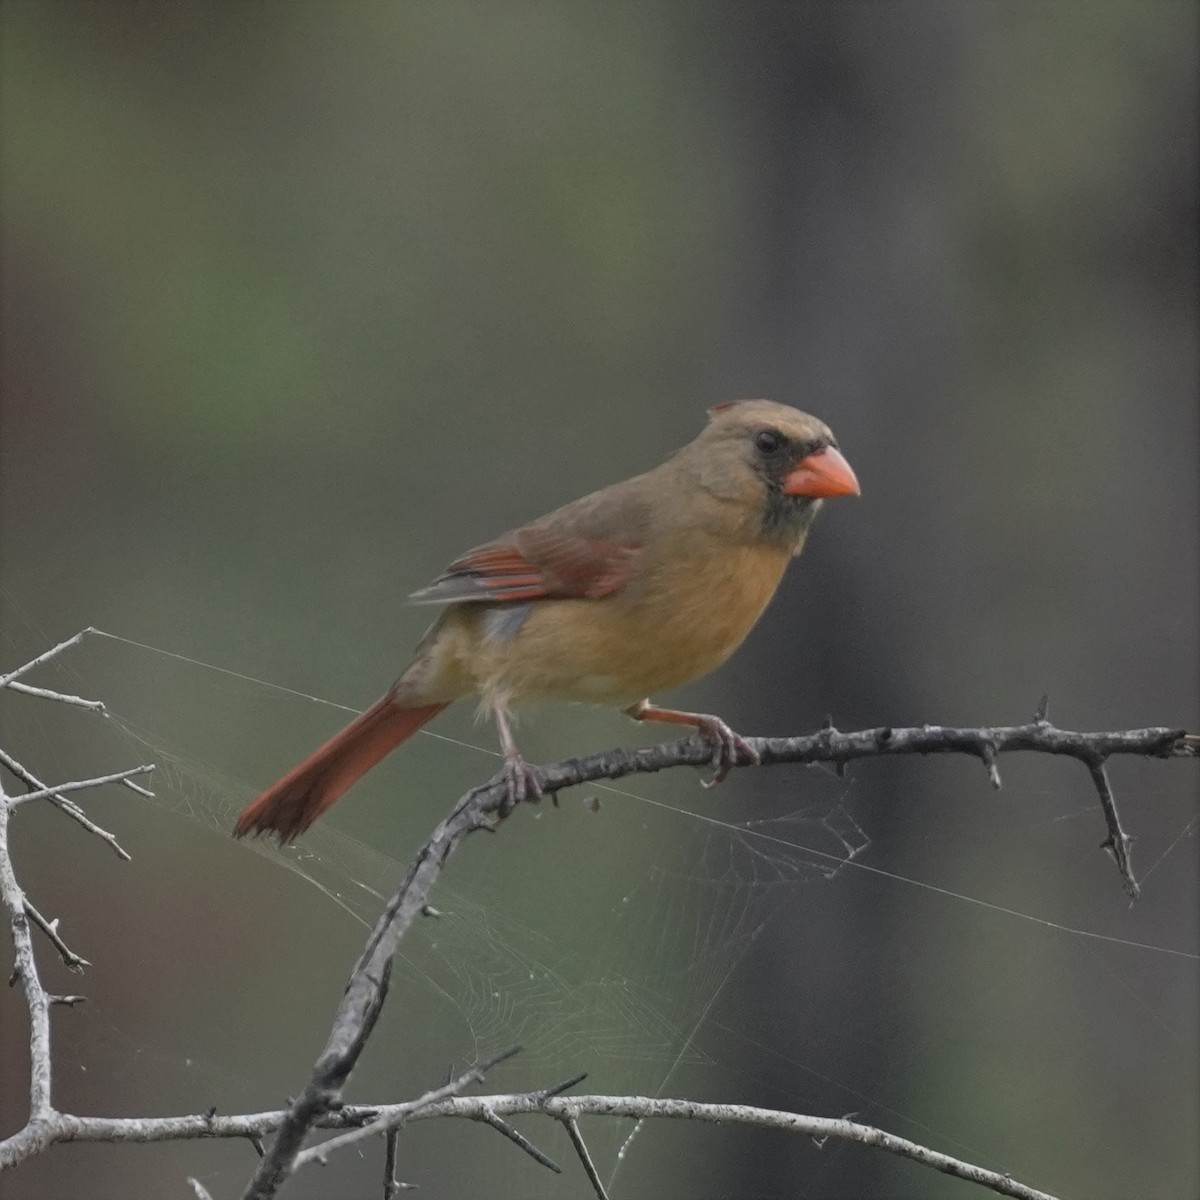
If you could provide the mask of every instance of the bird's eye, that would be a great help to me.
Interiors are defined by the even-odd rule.
[[[755,435],[755,447],[764,454],[770,454],[776,452],[782,445],[784,440],[781,434],[772,430],[764,430]]]

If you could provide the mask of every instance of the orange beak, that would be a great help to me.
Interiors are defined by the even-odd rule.
[[[862,494],[854,472],[845,458],[835,447],[829,446],[802,459],[789,473],[784,480],[783,490],[787,495],[820,498]]]

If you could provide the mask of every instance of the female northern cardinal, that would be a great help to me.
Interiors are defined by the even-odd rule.
[[[413,602],[445,607],[416,650],[415,658],[385,696],[250,805],[236,822],[236,835],[274,831],[286,842],[301,833],[373,766],[455,700],[478,693],[497,724],[505,761],[502,773],[514,803],[539,792],[537,780],[515,747],[509,723],[509,705],[524,700],[547,699],[612,704],[634,718],[693,726],[712,744],[715,784],[739,758],[758,761],[749,745],[716,716],[658,708],[640,696],[695,680],[723,663],[745,638],[776,591],[789,559],[799,553],[823,498],[860,493],[856,478],[824,423],[795,409],[765,400],[746,400],[715,407],[703,432],[658,468],[568,504],[457,559],[430,585],[412,595]]]

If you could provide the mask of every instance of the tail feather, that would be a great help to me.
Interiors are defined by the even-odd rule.
[[[445,703],[408,707],[401,703],[393,689],[247,807],[236,822],[235,836],[273,832],[285,843],[299,835],[349,790],[359,778],[446,707]]]

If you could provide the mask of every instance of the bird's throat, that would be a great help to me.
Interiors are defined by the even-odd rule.
[[[765,539],[779,542],[788,547],[793,555],[798,553],[802,547],[817,513],[822,505],[822,500],[803,496],[789,496],[780,489],[770,488],[762,526],[762,533]]]

